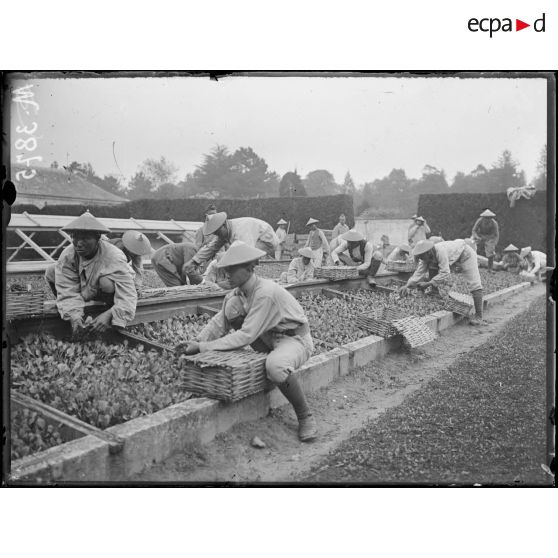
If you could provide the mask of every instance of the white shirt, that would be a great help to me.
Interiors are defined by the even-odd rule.
[[[448,279],[451,275],[450,266],[456,263],[460,258],[465,250],[466,244],[462,238],[456,240],[439,242],[433,246],[438,266],[438,274],[430,280],[435,283],[442,283]],[[428,265],[424,260],[419,259],[417,268],[414,274],[408,279],[407,286],[415,285],[426,277],[428,277]]]
[[[305,266],[302,260],[302,257],[297,257],[292,260],[289,265],[287,273],[287,280],[289,284],[305,281],[313,279],[314,275],[314,266],[311,259],[309,264]]]
[[[286,240],[287,236],[287,232],[285,228],[280,226],[275,232],[276,235],[278,239],[281,244]]]
[[[372,243],[368,241],[365,246],[364,262],[357,267],[358,270],[364,270],[368,269],[371,263],[373,252],[374,254],[374,248]],[[338,255],[344,252],[347,252],[347,254],[352,260],[352,255],[348,251],[348,242],[343,240],[339,244],[331,254],[331,257],[334,263],[338,263],[339,259]]]
[[[540,271],[541,269],[546,267],[547,257],[545,253],[538,251],[530,251],[533,258],[533,262],[531,264],[529,261],[529,267],[528,272],[534,274]]]

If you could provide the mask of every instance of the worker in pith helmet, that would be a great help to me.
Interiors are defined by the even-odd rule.
[[[491,210],[485,209],[476,221],[473,227],[471,237],[476,242],[478,251],[478,247],[484,245],[485,256],[486,256],[488,260],[487,264],[489,272],[493,272],[493,265],[495,254],[495,249],[498,243],[499,237],[499,227],[497,221],[494,219],[495,215]]]
[[[288,222],[281,218],[277,223],[278,226],[275,233],[279,241],[278,245],[275,249],[275,259],[280,260],[282,256],[282,252],[287,238],[287,228]]]
[[[418,260],[417,269],[407,282],[399,291],[401,295],[406,295],[411,288],[418,288],[424,290],[430,287],[436,289],[448,281],[451,275],[450,266],[459,265],[466,280],[468,288],[473,298],[475,311],[475,317],[470,320],[471,325],[483,325],[483,295],[481,279],[475,252],[467,245],[463,239],[458,239],[453,241],[445,241],[435,244],[429,240],[420,240],[413,249],[412,255]],[[437,273],[431,279],[429,275],[429,267],[437,267]]]
[[[134,318],[137,300],[137,295],[134,283],[134,272],[127,262],[124,253],[108,241],[101,239],[101,234],[111,232],[104,224],[87,212],[71,222],[62,229],[70,234],[73,242],[62,251],[54,270],[54,286],[53,290],[56,294],[56,303],[62,319],[70,321],[73,336],[77,337],[86,330],[92,333],[102,333],[111,327],[122,328]],[[96,317],[86,329],[83,321],[85,303],[92,300],[104,301],[109,308]],[[50,284],[51,277],[46,277]]]
[[[257,277],[254,271],[257,261],[267,253],[239,241],[228,249],[218,265],[226,270],[234,290],[226,295],[220,312],[214,316],[194,341],[180,344],[175,348],[177,353],[193,354],[213,350],[224,351],[241,348],[251,345],[258,350],[267,352],[266,367],[267,376],[277,387],[294,408],[299,424],[299,437],[301,441],[310,441],[317,436],[316,424],[295,371],[310,358],[313,352],[313,343],[307,318],[302,307],[289,292],[274,281]],[[229,333],[234,324],[236,331]]]
[[[217,209],[215,204],[211,203],[206,207],[204,217],[205,222],[201,227],[197,230],[194,242],[195,245],[198,250],[203,246],[212,240],[212,236],[204,234],[205,223],[207,223],[210,216],[217,213]]]
[[[220,212],[209,216],[204,228],[204,235],[214,235],[213,239],[199,249],[185,265],[185,272],[189,274],[199,274],[201,268],[214,258],[221,249],[228,246],[237,240],[244,242],[250,246],[264,250],[267,254],[273,256],[280,242],[272,227],[266,222],[256,218],[248,217],[229,219],[226,212]]]
[[[308,237],[304,247],[308,247],[312,250],[313,254],[312,262],[315,268],[321,268],[324,254],[329,255],[330,251],[330,247],[324,232],[318,227],[319,219],[310,218],[306,224],[309,229]]]
[[[283,272],[280,277],[280,282],[292,284],[312,280],[314,277],[314,266],[312,262],[313,254],[312,250],[307,247],[298,250],[299,256],[295,258],[291,261],[287,272]]]

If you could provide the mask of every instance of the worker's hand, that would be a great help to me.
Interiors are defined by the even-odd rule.
[[[84,325],[82,317],[71,318],[70,322],[72,333],[72,340],[78,340],[82,335],[84,331]]]
[[[406,286],[408,285],[404,285],[400,287],[398,291],[400,296],[407,296],[410,292],[410,287]]]
[[[192,259],[183,264],[182,273],[185,274],[192,274],[201,275],[200,264],[194,260]]]
[[[88,331],[94,334],[98,334],[106,332],[107,330],[111,328],[112,312],[111,308],[98,316],[91,322],[88,328]]]
[[[196,354],[200,352],[199,343],[194,341],[189,341],[191,342],[186,342],[180,343],[176,345],[174,350],[176,355],[182,355],[180,354],[188,355],[192,355]]]

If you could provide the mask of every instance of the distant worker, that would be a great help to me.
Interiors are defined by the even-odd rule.
[[[57,308],[63,320],[70,321],[73,338],[77,337],[86,331],[90,333],[103,333],[112,327],[123,328],[134,319],[137,301],[137,294],[134,282],[134,273],[122,251],[108,241],[100,239],[103,233],[110,233],[109,229],[87,211],[61,229],[71,234],[72,243],[63,250],[55,266],[54,287]],[[83,322],[85,303],[94,300],[104,302],[109,308],[96,317],[91,323],[85,326]]]
[[[266,222],[255,218],[247,217],[228,219],[226,212],[220,212],[210,216],[205,225],[204,236],[214,235],[213,239],[197,251],[185,265],[185,272],[189,274],[199,274],[200,267],[214,258],[221,249],[230,245],[235,241],[241,241],[252,247],[262,249],[269,255],[274,255],[279,244],[279,240],[272,227]]]
[[[303,365],[312,355],[314,348],[307,317],[298,301],[284,288],[273,281],[255,276],[254,269],[259,260],[266,252],[239,242],[229,248],[218,265],[226,269],[234,290],[226,295],[220,312],[213,317],[200,333],[195,341],[190,341],[176,345],[176,354],[195,354],[208,351],[226,351],[243,348],[250,345],[258,351],[268,353],[265,364],[267,377],[274,384],[293,407],[298,420],[298,436],[301,441],[306,442],[317,438],[317,426],[295,371]]]
[[[415,246],[418,241],[427,239],[431,232],[430,228],[422,216],[415,216],[413,223],[409,226],[408,231],[408,242],[411,247]]]
[[[341,214],[339,217],[339,221],[334,228],[332,232],[332,240],[333,240],[345,233],[349,231],[349,228],[346,223],[346,218],[345,214]]]
[[[418,288],[423,291],[429,287],[437,290],[443,284],[448,282],[451,276],[450,265],[459,264],[474,302],[475,317],[470,320],[471,325],[484,325],[483,314],[483,293],[481,279],[475,252],[462,238],[452,241],[446,241],[435,244],[429,240],[422,240],[414,247],[412,253],[418,260],[417,269],[404,286],[399,289],[400,295],[406,295],[411,288]],[[436,269],[436,275],[430,278],[429,268]]]
[[[374,248],[371,242],[366,240],[362,234],[354,230],[351,230],[340,236],[340,244],[332,252],[331,256],[335,265],[342,264],[352,266],[356,266],[359,274],[363,276],[374,277],[378,270],[381,260],[373,260]]]
[[[288,271],[281,274],[280,281],[284,283],[294,284],[300,282],[309,281],[314,278],[314,266],[312,262],[313,254],[312,250],[307,247],[298,250],[299,257],[294,258],[289,265]]]
[[[502,259],[497,266],[495,261],[494,269],[499,269],[513,273],[519,273],[521,265],[522,259],[519,252],[519,248],[512,244],[509,244],[504,250]]]
[[[152,253],[153,249],[147,236],[140,232],[136,231],[126,231],[121,238],[113,238],[108,241],[121,250],[122,250],[129,264],[135,273],[134,281],[137,290],[141,290],[143,283],[143,276],[144,270],[142,257]]]
[[[324,233],[317,225],[320,221],[318,219],[310,218],[305,226],[310,227],[308,238],[304,247],[309,247],[313,253],[313,264],[316,269],[322,267],[322,263],[324,252],[329,256],[330,248],[327,239]]]
[[[499,229],[497,221],[494,219],[495,215],[491,210],[487,209],[482,212],[472,228],[472,239],[477,243],[477,251],[479,245],[484,245],[485,256],[487,257],[487,266],[489,271],[492,272],[495,253],[495,249],[499,239]]]
[[[189,242],[169,244],[161,247],[152,254],[151,261],[154,269],[167,288],[190,284],[194,285],[202,283],[202,275],[200,270],[193,270],[187,269],[186,263],[190,261],[197,251],[195,245]]]
[[[536,280],[541,281],[546,278],[546,273],[547,257],[545,253],[540,251],[532,250],[531,247],[526,247],[521,250],[520,256],[524,258],[526,264],[526,269],[520,274],[532,283]]]
[[[275,232],[276,235],[279,241],[279,243],[275,251],[275,259],[280,260],[282,256],[282,252],[287,238],[287,228],[288,222],[281,218],[277,223],[278,227]]]
[[[206,207],[205,214],[205,221],[203,225],[197,230],[194,243],[197,249],[199,249],[204,245],[208,243],[211,239],[211,235],[205,236],[204,233],[204,228],[210,216],[217,213],[217,209],[214,204],[210,204]]]

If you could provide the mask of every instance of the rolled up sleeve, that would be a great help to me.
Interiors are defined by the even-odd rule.
[[[112,308],[112,325],[120,327],[125,327],[127,323],[133,320],[135,315],[137,302],[137,293],[132,274],[124,268],[116,270],[103,276],[114,282],[115,289],[114,298],[114,304]]]
[[[339,254],[340,254],[347,250],[348,246],[347,242],[345,241],[341,241],[341,242],[331,253],[331,257],[334,263],[337,263],[339,260]]]
[[[200,248],[197,252],[192,259],[192,261],[196,262],[198,265],[210,260],[214,257],[225,244],[219,237],[215,237],[209,242],[205,245]]]
[[[408,280],[406,286],[409,287],[415,286],[417,284],[426,277],[428,276],[428,265],[423,260],[419,260],[419,262],[416,270],[413,274]]]

